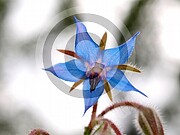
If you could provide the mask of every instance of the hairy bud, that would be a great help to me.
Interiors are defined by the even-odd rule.
[[[30,135],[51,135],[49,133],[41,129],[36,129],[32,130],[29,134]]]
[[[162,124],[158,115],[154,109],[146,107],[144,107],[140,109],[138,116],[138,124],[141,132],[145,134],[146,135],[164,135],[164,130]]]

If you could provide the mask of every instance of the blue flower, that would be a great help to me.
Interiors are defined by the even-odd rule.
[[[97,102],[99,98],[102,94],[105,88],[105,90],[112,101],[112,94],[111,96],[110,86],[120,91],[135,91],[140,93],[145,96],[146,95],[133,86],[128,80],[124,74],[121,70],[129,70],[137,72],[141,72],[139,70],[129,65],[124,65],[128,59],[131,55],[135,45],[136,38],[140,33],[138,32],[127,41],[123,44],[117,47],[110,49],[104,49],[106,42],[107,34],[105,33],[101,41],[100,45],[96,44],[93,40],[88,33],[86,28],[84,24],[75,17],[74,18],[76,25],[75,52],[67,50],[57,50],[68,55],[72,56],[76,58],[65,63],[59,63],[49,68],[44,70],[49,71],[57,77],[66,81],[75,82],[70,91],[71,91],[81,83],[83,82],[83,94],[85,106],[85,110],[84,113],[92,106]]]

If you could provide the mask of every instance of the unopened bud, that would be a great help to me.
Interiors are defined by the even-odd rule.
[[[41,129],[36,129],[32,130],[29,134],[30,135],[51,135],[49,133]]]
[[[146,135],[164,135],[164,130],[162,124],[158,115],[154,109],[146,107],[144,107],[140,109],[138,117],[138,123],[141,131]]]

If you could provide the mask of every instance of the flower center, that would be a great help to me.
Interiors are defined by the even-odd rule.
[[[89,79],[90,86],[90,90],[91,92],[94,91],[99,82],[102,80],[101,74],[103,70],[104,66],[105,65],[96,62],[93,68],[92,68],[87,72],[87,76]]]

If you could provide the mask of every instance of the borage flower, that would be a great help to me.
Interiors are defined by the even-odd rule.
[[[98,99],[102,94],[105,89],[111,101],[112,97],[109,84],[114,88],[120,91],[135,91],[140,93],[145,96],[146,95],[134,87],[128,80],[124,74],[121,70],[129,70],[137,72],[141,72],[139,70],[129,65],[124,65],[128,59],[131,55],[134,48],[136,38],[140,33],[138,32],[125,43],[115,48],[109,49],[104,50],[106,42],[107,34],[105,33],[99,45],[95,43],[88,33],[86,28],[84,24],[75,17],[74,18],[76,25],[76,33],[75,48],[75,52],[67,50],[57,50],[68,55],[72,56],[76,58],[65,63],[60,63],[53,66],[44,70],[49,71],[59,78],[66,81],[75,82],[70,91],[76,88],[79,84],[83,82],[83,94],[85,106],[85,110],[84,113],[92,106],[97,103]]]

